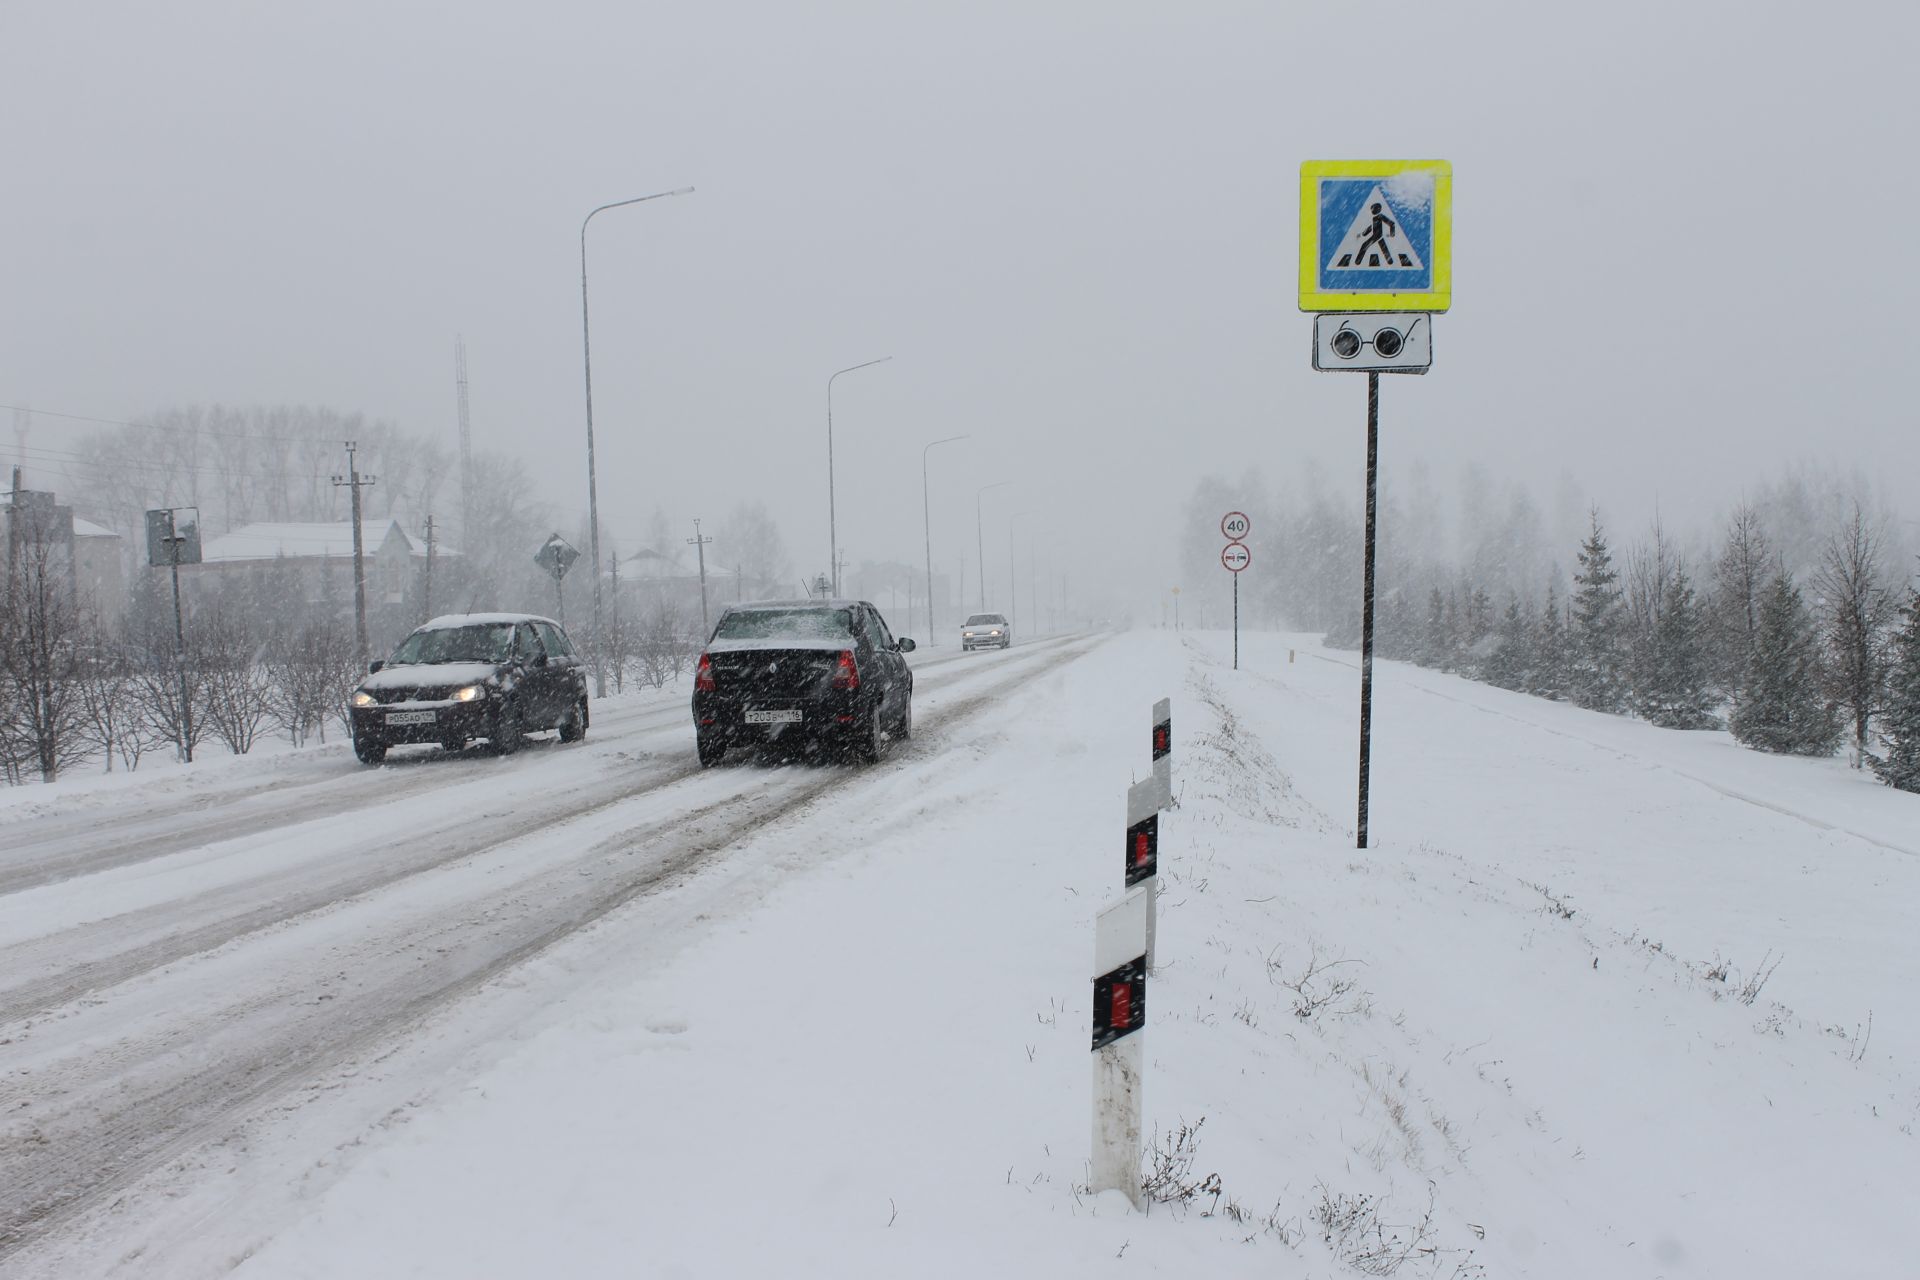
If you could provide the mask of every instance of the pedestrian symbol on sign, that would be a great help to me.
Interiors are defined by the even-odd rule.
[[[1419,253],[1409,237],[1401,234],[1401,224],[1392,216],[1393,210],[1381,186],[1376,183],[1327,262],[1328,270],[1425,270]]]

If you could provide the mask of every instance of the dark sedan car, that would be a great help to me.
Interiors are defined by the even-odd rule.
[[[719,761],[730,746],[794,740],[838,745],[869,761],[880,758],[889,743],[910,738],[913,676],[903,656],[916,647],[912,639],[894,639],[877,609],[869,603],[847,600],[754,603],[731,607],[723,614],[698,662],[692,706],[700,762],[709,766]]]
[[[523,614],[470,614],[437,618],[409,634],[386,662],[372,662],[369,675],[349,696],[355,753],[363,763],[380,764],[391,745],[427,742],[458,751],[471,739],[486,738],[502,754],[517,750],[527,733],[553,728],[564,743],[583,737],[590,722],[584,666],[562,628],[550,619]]]

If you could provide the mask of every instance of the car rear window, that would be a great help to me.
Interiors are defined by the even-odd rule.
[[[795,608],[734,611],[721,618],[715,633],[715,639],[846,639],[852,635],[851,610],[843,608]]]
[[[979,626],[1004,625],[1005,621],[1001,615],[991,614],[977,614],[968,618],[963,625],[968,626]]]
[[[491,623],[417,631],[407,637],[394,652],[392,662],[397,665],[426,664],[475,661],[488,662],[505,662],[511,650],[514,628],[513,623]]]

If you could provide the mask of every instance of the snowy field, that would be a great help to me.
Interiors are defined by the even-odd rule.
[[[603,703],[586,743],[505,757],[401,755],[369,771],[336,746],[0,794],[0,1277],[931,1276],[1878,1277],[1915,1274],[1907,1228],[1920,1187],[1919,802],[1832,763],[1760,757],[1717,733],[1671,733],[1388,662],[1377,669],[1372,850],[1352,848],[1357,660],[1293,637],[1247,636],[1236,673],[1223,634],[1148,632],[920,657],[915,739],[875,769],[737,760],[698,770],[682,691]],[[1148,987],[1147,1108],[1162,1199],[1144,1213],[1087,1192],[1091,916],[1118,893],[1124,788],[1147,772],[1149,706],[1173,698],[1176,808],[1162,817],[1161,968]]]

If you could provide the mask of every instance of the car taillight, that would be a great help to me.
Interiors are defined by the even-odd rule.
[[[695,679],[695,692],[715,692],[716,688],[710,655],[703,652],[698,661]]]
[[[841,650],[838,656],[837,666],[831,684],[832,688],[842,690],[857,690],[859,686],[859,675],[852,650]]]

